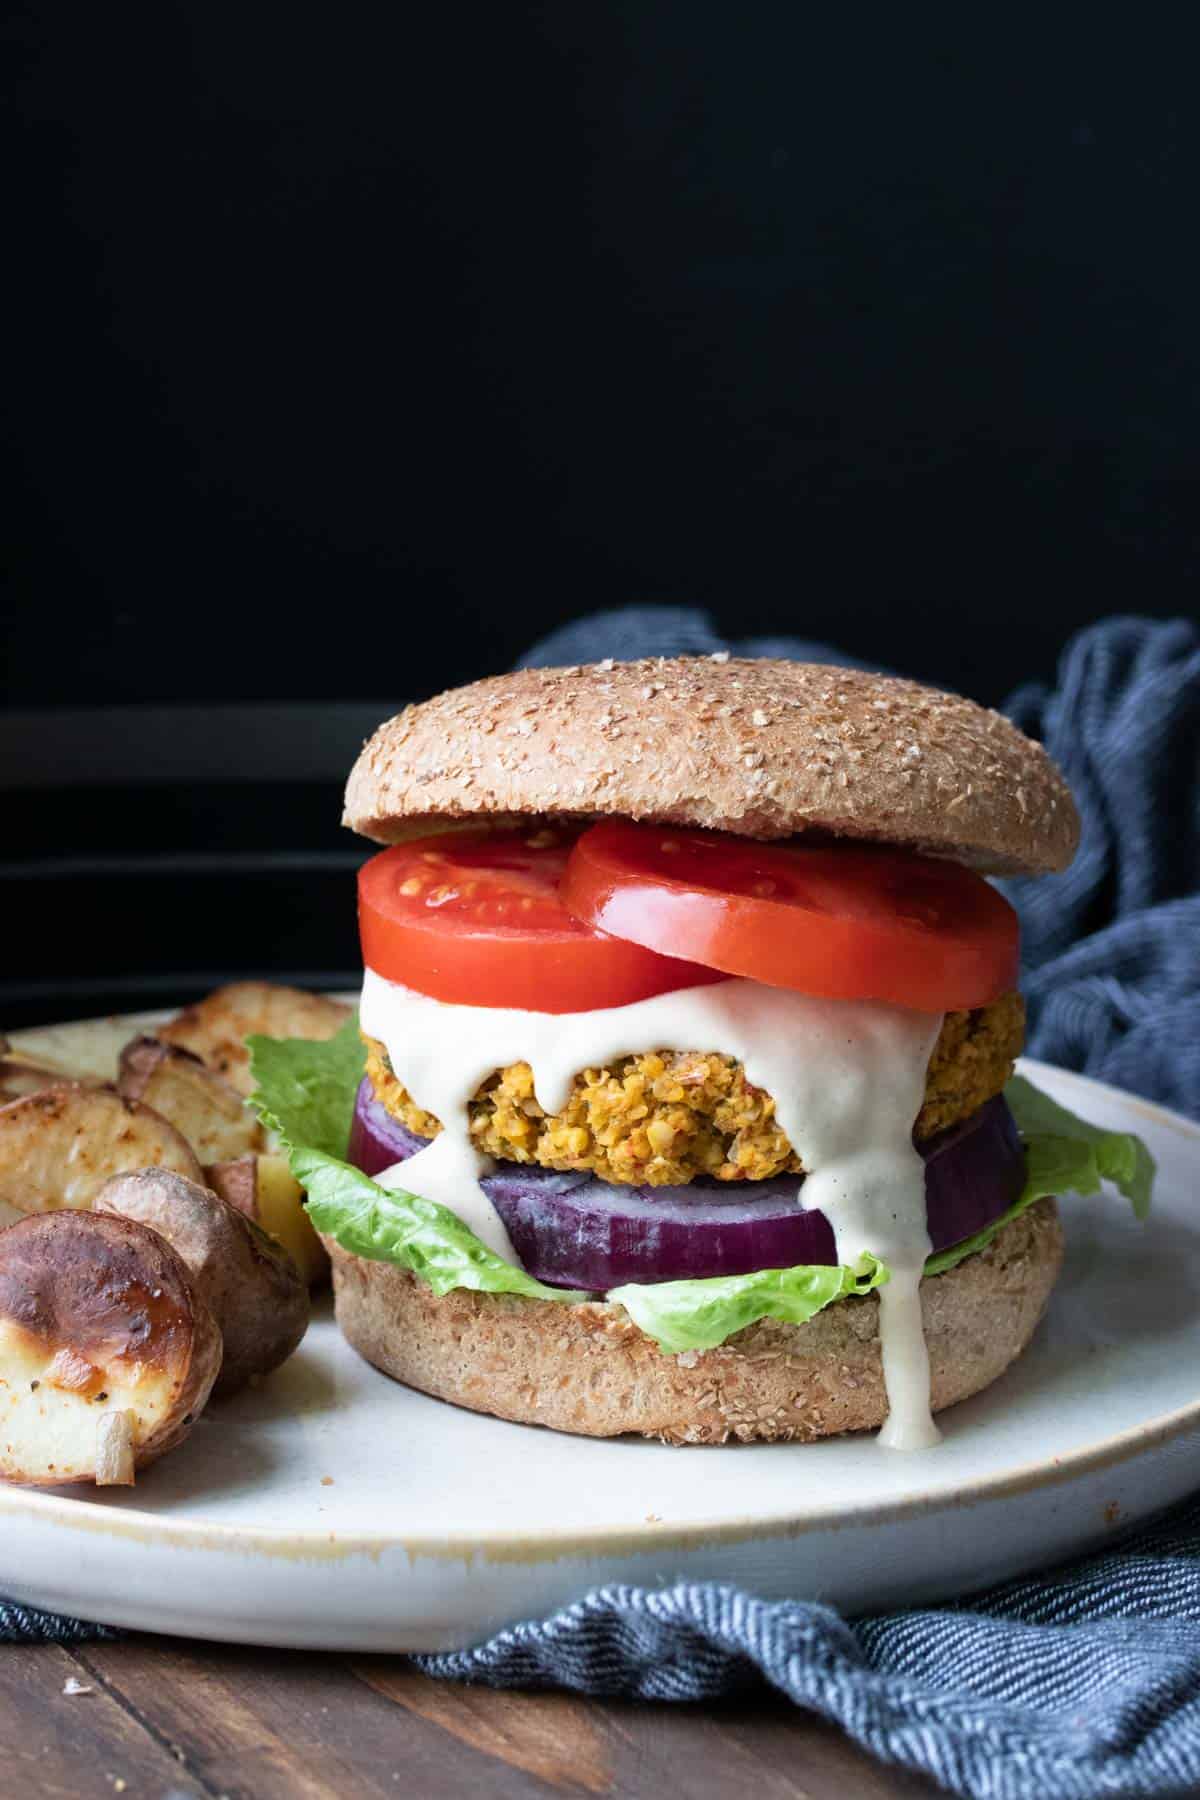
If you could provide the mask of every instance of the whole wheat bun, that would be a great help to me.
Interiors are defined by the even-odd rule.
[[[1032,874],[1065,868],[1078,845],[1079,821],[1069,790],[1045,751],[994,710],[910,681],[821,665],[699,657],[513,671],[446,693],[409,708],[381,726],[363,748],[348,781],[343,823],[384,844],[457,825],[538,817],[594,819],[612,815],[670,825],[714,828],[758,839],[781,839],[811,830],[895,844],[958,860],[986,872]]]
[[[601,1437],[635,1433],[680,1445],[763,1440],[807,1440],[882,1425],[887,1409],[880,1357],[878,1301],[873,1295],[832,1304],[803,1326],[760,1320],[715,1350],[665,1356],[616,1303],[567,1304],[457,1290],[439,1299],[419,1278],[393,1265],[359,1259],[326,1238],[332,1260],[338,1322],[346,1338],[369,1362],[408,1386],[479,1412],[575,1434]],[[1030,1341],[1060,1269],[1064,1245],[1055,1202],[1044,1199],[1003,1229],[987,1248],[921,1285],[922,1313],[930,1360],[932,1408],[940,1410],[980,1391],[998,1378]]]

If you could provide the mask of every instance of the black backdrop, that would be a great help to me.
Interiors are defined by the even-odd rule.
[[[1048,675],[1071,628],[1106,611],[1193,612],[1200,510],[1197,27],[1194,10],[832,8],[694,0],[299,8],[160,2],[152,6],[20,6],[6,14],[7,259],[4,697],[10,708],[280,700],[392,702],[507,664],[530,639],[583,610],[632,600],[701,601],[731,632],[793,630],[996,700],[1028,674]],[[166,804],[138,805],[133,788],[163,769],[154,733],[128,728],[130,764],[106,800],[62,777],[48,809],[30,738],[9,772],[9,855],[44,860],[98,839],[118,849],[336,845],[333,731],[327,767],[273,808],[208,793],[222,728],[213,725],[208,759]],[[280,966],[346,967],[353,948],[345,931],[278,954]],[[235,962],[233,942],[212,950],[213,920],[186,914],[206,968]],[[42,889],[30,888],[26,962],[45,963]],[[129,967],[146,952],[130,940],[109,960]]]
[[[14,583],[7,691],[22,700],[407,693],[496,667],[564,615],[631,599],[702,600],[739,628],[795,628],[997,697],[1029,671],[1045,672],[1070,626],[1112,609],[1186,610],[1196,575],[1200,281],[1193,9],[946,10],[610,0],[605,5],[252,6],[30,7],[10,28],[8,54],[19,134],[6,286],[20,308],[7,405],[18,475],[7,491]]]

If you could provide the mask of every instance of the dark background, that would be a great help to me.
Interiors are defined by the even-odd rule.
[[[701,602],[731,634],[790,630],[997,701],[1026,676],[1048,676],[1070,630],[1111,610],[1194,614],[1200,477],[1197,27],[1191,9],[1014,13],[608,0],[605,5],[269,8],[164,3],[149,7],[18,7],[5,15],[7,296],[3,798],[7,838],[5,1018],[124,1003],[255,967],[336,980],[354,967],[350,842],[337,833],[337,777],[369,722],[402,700],[510,663],[531,640],[581,611],[633,601]],[[267,700],[318,705],[266,714]]]

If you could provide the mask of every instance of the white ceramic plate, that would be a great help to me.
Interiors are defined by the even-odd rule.
[[[1153,1217],[1141,1227],[1118,1196],[1062,1202],[1069,1246],[1066,1269],[1030,1351],[988,1392],[940,1416],[946,1439],[933,1453],[891,1454],[864,1436],[809,1445],[674,1449],[638,1440],[590,1441],[476,1416],[403,1389],[361,1362],[339,1338],[326,1303],[297,1356],[259,1390],[210,1409],[184,1447],[145,1474],[135,1490],[92,1498],[0,1488],[0,1592],[49,1608],[150,1630],[265,1644],[385,1651],[455,1647],[574,1599],[596,1583],[721,1578],[769,1596],[812,1596],[853,1611],[923,1601],[973,1588],[1094,1544],[1200,1485],[1200,1128],[1164,1110],[1076,1076],[1029,1063],[1027,1070],[1047,1092],[1098,1123],[1142,1133],[1160,1164]],[[63,1061],[75,1051],[73,1028],[57,1028]],[[46,1033],[29,1034],[27,1047],[52,1054]]]

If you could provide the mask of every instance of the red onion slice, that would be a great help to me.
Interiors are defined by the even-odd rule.
[[[739,1274],[802,1264],[829,1264],[837,1261],[833,1231],[824,1213],[804,1210],[797,1196],[803,1180],[793,1176],[740,1184],[700,1180],[679,1187],[610,1185],[585,1172],[566,1173],[501,1162],[481,1183],[500,1215],[525,1269],[546,1284],[600,1291],[627,1283]],[[1024,1158],[1015,1123],[1002,1097],[995,1097],[968,1120],[925,1145],[927,1215],[934,1252],[979,1232],[1015,1202],[1025,1181]],[[347,1159],[371,1176],[416,1153],[425,1143],[382,1108],[365,1079],[357,1097]]]

